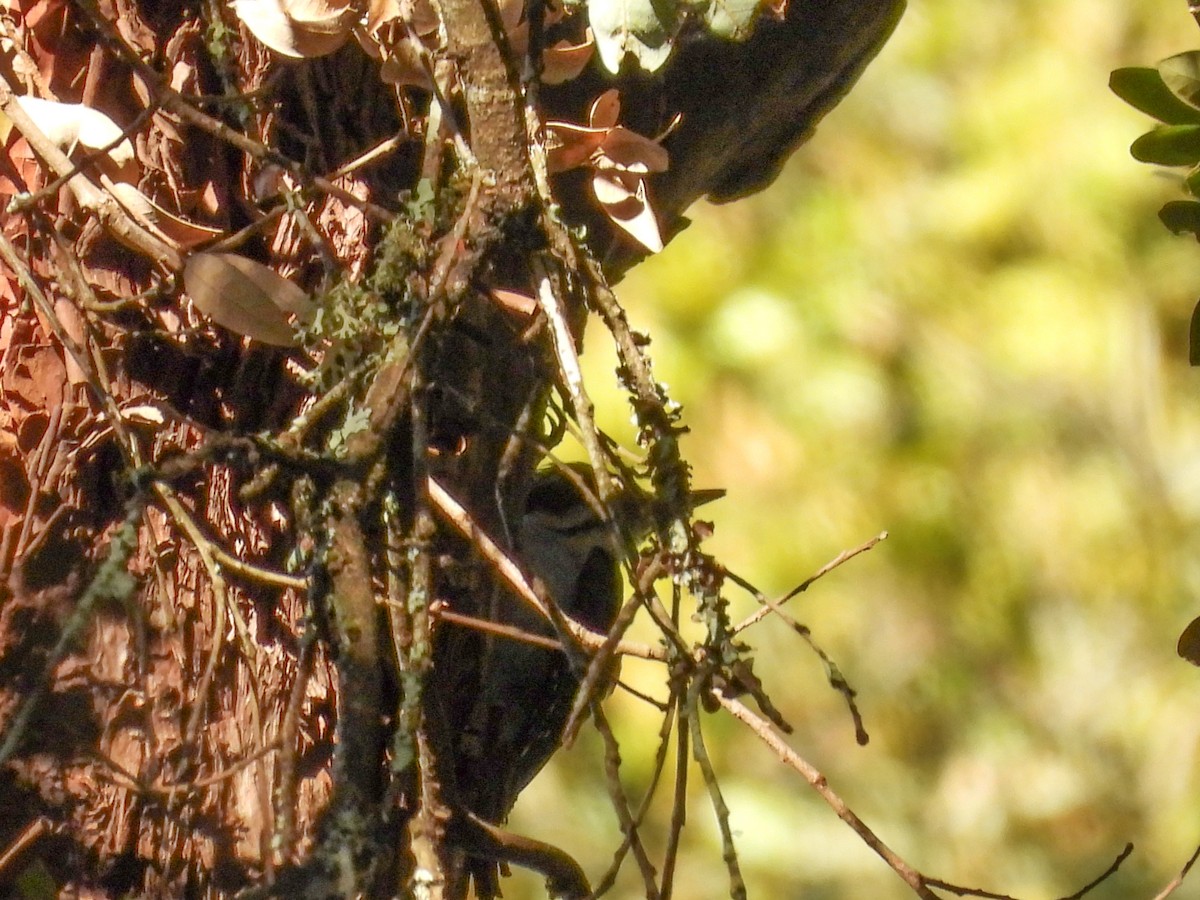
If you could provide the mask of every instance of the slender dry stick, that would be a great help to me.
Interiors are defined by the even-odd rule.
[[[708,792],[721,836],[723,855],[730,881],[730,895],[733,900],[747,900],[747,893],[737,854],[730,823],[730,812],[722,794],[716,774],[706,750],[701,722],[699,697],[702,683],[700,679],[694,679],[688,691],[687,704],[688,722],[692,743],[692,754],[698,764]]]
[[[774,612],[779,612],[778,608],[794,597],[806,591],[813,583],[851,559],[869,550],[888,537],[888,531],[883,531],[856,547],[843,551],[795,588],[776,601],[769,601],[760,592],[731,572],[725,572],[734,582],[751,591],[764,605],[733,628],[731,634],[735,636],[747,628]]]
[[[776,753],[780,760],[800,773],[842,820],[848,824],[912,889],[916,895],[927,900],[941,900],[927,887],[927,879],[892,850],[849,808],[839,795],[830,788],[824,775],[800,756],[775,733],[769,723],[738,701],[711,690],[708,695],[735,717],[750,727],[754,734]]]
[[[120,134],[106,145],[87,154],[67,172],[56,177],[35,192],[19,195],[11,200],[6,211],[12,213],[26,212],[38,206],[44,201],[56,195],[60,189],[78,175],[82,175],[95,164],[107,156],[121,144],[129,142],[129,138],[149,120],[157,109],[154,105],[143,110]],[[105,189],[111,193],[111,184],[102,173],[100,177]],[[152,230],[148,228],[149,232],[161,240],[164,236],[156,229]]]
[[[930,887],[941,889],[965,897],[978,897],[984,900],[1020,900],[1011,895],[992,892],[984,890],[955,885],[934,878],[926,878],[925,883]]]
[[[671,744],[670,740],[675,716],[673,706],[675,700],[673,696],[670,702],[663,711],[664,717],[660,726],[658,747],[650,780],[634,819],[635,824],[640,827],[650,807],[665,768],[667,753]],[[631,845],[631,840],[627,835],[613,855],[613,861],[593,893],[597,897],[606,892],[612,887]]]
[[[309,578],[276,571],[247,562],[231,554],[216,544],[212,542],[211,551],[214,561],[223,568],[248,580],[275,587],[300,591],[308,590]]]
[[[465,614],[457,613],[444,606],[436,606],[432,612],[434,618],[476,630],[482,633],[494,635],[538,647],[560,651],[565,649],[563,643],[555,638],[529,632],[517,627]]]
[[[230,602],[227,585],[213,552],[214,546],[169,486],[161,482],[155,482],[154,489],[179,531],[185,535],[195,548],[212,587],[216,606],[213,621],[213,644],[197,687],[196,702],[184,731],[186,741],[190,743],[195,741],[206,701],[205,697],[223,645],[225,630],[224,620],[227,614],[242,640],[249,664],[254,655],[253,642],[250,638],[247,625],[234,604]],[[258,709],[256,691],[251,691],[252,709]],[[251,682],[256,681],[251,670]],[[259,716],[254,713],[255,722]]]
[[[476,525],[467,512],[435,478],[428,478],[429,497],[433,508],[469,540],[520,598],[549,621],[551,614],[515,563],[499,546]],[[564,615],[564,623],[574,638],[590,650],[598,650],[604,646],[607,636],[591,630]],[[648,659],[665,660],[665,654],[660,648],[623,640],[616,646],[616,652]]]
[[[17,837],[0,855],[0,874],[4,871],[21,853],[43,835],[51,831],[51,822],[46,816],[42,815],[27,825]]]
[[[279,731],[280,755],[276,765],[277,788],[275,794],[275,826],[272,844],[276,866],[293,862],[295,847],[295,818],[298,781],[297,775],[298,737],[301,711],[312,666],[317,635],[316,627],[310,618],[300,638],[294,678]]]
[[[22,288],[48,321],[56,339],[84,374],[88,385],[95,395],[119,440],[118,445],[128,465],[135,467],[142,463],[137,443],[126,428],[119,407],[107,386],[108,382],[100,377],[93,363],[99,353],[90,354],[73,340],[59,320],[53,305],[16,249],[6,236],[0,233],[0,257],[16,275]]]
[[[563,729],[561,740],[561,745],[570,749],[584,719],[591,700],[598,692],[602,683],[612,668],[612,659],[626,632],[633,622],[640,607],[636,596],[623,605],[608,633],[605,643],[592,657],[576,694],[573,705]]]
[[[656,872],[639,835],[638,824],[631,812],[627,796],[620,778],[620,748],[600,705],[597,701],[592,707],[595,725],[603,740],[605,748],[605,768],[610,799],[624,835],[630,846],[642,876],[647,900],[660,900],[660,895],[656,882]]]
[[[212,642],[201,678],[196,687],[194,704],[185,729],[185,741],[190,744],[195,743],[207,701],[207,697],[225,639],[225,619],[227,615],[237,634],[247,674],[250,724],[262,748],[269,745],[262,705],[256,662],[257,654],[256,645],[249,632],[248,626],[234,598],[230,597],[226,582],[213,552],[215,545],[204,536],[198,525],[169,486],[161,482],[154,482],[154,490],[178,528],[192,543],[208,576],[216,604],[213,615]],[[267,843],[274,832],[271,769],[265,759],[260,759],[258,775],[261,809],[267,825],[263,832],[263,841]],[[270,869],[273,863],[269,846],[263,846],[263,857]]]
[[[208,776],[179,782],[162,782],[148,785],[110,758],[101,753],[91,752],[85,754],[88,758],[98,762],[117,775],[112,781],[139,795],[170,801],[181,795],[190,795],[227,780],[267,755],[279,751],[281,747],[277,741],[263,747]]]
[[[1169,883],[1164,888],[1160,893],[1155,896],[1154,900],[1166,900],[1182,883],[1197,860],[1200,856],[1200,848],[1198,846],[1176,877]]]
[[[1077,891],[1059,900],[1079,900],[1117,872],[1122,864],[1134,850],[1134,846],[1130,841],[1122,850],[1104,872]]]
[[[662,885],[662,900],[670,900],[673,892],[673,881],[683,829],[686,823],[686,808],[689,756],[689,728],[687,704],[681,701],[679,688],[672,691],[678,721],[675,766],[675,779],[670,826],[667,845],[664,854]]]
[[[762,609],[773,613],[806,642],[812,651],[818,656],[825,668],[830,686],[843,696],[854,723],[857,743],[864,747],[869,741],[869,736],[856,701],[856,691],[852,688],[830,656],[816,642],[809,627],[796,620],[779,606],[779,602],[770,600],[747,581],[726,570],[726,575],[737,584],[752,593],[757,600],[764,605]],[[782,717],[769,708],[763,705],[764,710],[773,714],[775,723],[785,731],[790,733],[790,727],[783,727]],[[762,705],[766,697],[756,697]]]
[[[16,100],[16,95],[9,83],[0,75],[0,112],[5,114],[41,159],[56,175],[68,177],[67,184],[82,206],[95,212],[103,224],[124,243],[170,270],[182,269],[182,259],[175,250],[140,225],[120,206],[112,195],[102,190],[85,177],[75,174],[74,164],[39,128]]]
[[[337,179],[353,173],[359,169],[388,155],[413,139],[401,133],[383,140],[354,159],[341,166],[328,176],[332,179]]]
[[[567,321],[565,308],[557,295],[550,275],[544,263],[535,258],[533,262],[534,273],[537,281],[537,301],[549,323],[552,341],[562,379],[579,425],[584,447],[595,475],[600,498],[607,503],[613,499],[614,492],[594,418],[594,406],[586,390],[573,335]]]
[[[394,213],[358,197],[324,177],[309,173],[304,165],[231,128],[223,122],[198,110],[182,95],[167,85],[161,75],[143,59],[124,39],[100,10],[95,0],[74,0],[75,4],[85,11],[102,36],[124,61],[135,69],[149,87],[162,108],[177,115],[184,121],[226,142],[257,160],[266,160],[280,166],[297,178],[313,185],[316,189],[360,210],[369,217],[377,221],[390,222],[395,218]]]
[[[0,579],[6,582],[11,571],[10,558],[10,542],[14,536],[12,562],[22,558],[28,559],[33,556],[30,537],[35,524],[38,520],[37,509],[44,502],[43,481],[47,473],[52,449],[59,446],[65,402],[54,405],[47,426],[27,468],[28,494],[24,515],[19,529],[6,529],[5,539],[0,545]],[[46,538],[52,526],[52,519],[43,523],[38,538]],[[55,512],[59,513],[66,509],[65,505],[60,505]]]

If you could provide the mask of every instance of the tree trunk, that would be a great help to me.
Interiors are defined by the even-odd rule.
[[[14,3],[0,51],[0,103],[14,123],[0,165],[0,194],[27,199],[2,221],[0,297],[0,890],[38,898],[59,890],[95,896],[224,896],[248,889],[288,896],[393,896],[431,873],[448,896],[465,889],[452,826],[454,763],[478,673],[479,637],[435,621],[442,606],[485,619],[495,566],[429,491],[432,477],[504,551],[544,444],[548,404],[587,419],[562,372],[548,290],[577,344],[590,302],[645,252],[603,217],[576,173],[554,181],[566,224],[587,229],[580,244],[550,215],[525,143],[530,124],[492,15],[472,0],[439,4],[449,46],[432,53],[428,73],[462,91],[434,121],[428,89],[383,84],[379,65],[352,40],[325,57],[285,62],[259,45],[224,5],[122,1]],[[781,21],[763,21],[744,44],[697,36],[682,42],[660,76],[586,74],[540,94],[542,120],[585,121],[588,104],[611,84],[620,88],[623,125],[651,137],[681,117],[664,141],[671,167],[650,181],[660,230],[670,236],[695,198],[727,200],[762,188],[851,85],[896,24],[903,0],[795,2]],[[53,184],[64,163],[27,131],[9,93],[83,104],[130,128],[134,175],[106,170],[119,153],[91,161],[68,187]],[[269,265],[318,299],[294,347],[269,346],[256,326],[226,328],[240,303],[271,319],[284,314],[240,282],[207,298],[179,264],[218,250]],[[213,228],[219,248],[104,204],[89,207],[82,177],[103,195],[124,181],[186,220]],[[540,311],[497,300],[496,288],[541,298]],[[84,140],[61,142],[76,162],[90,157]],[[683,464],[668,453],[653,464],[668,475]],[[605,307],[609,327],[619,326],[619,307]]]

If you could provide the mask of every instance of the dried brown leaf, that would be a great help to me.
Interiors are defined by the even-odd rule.
[[[346,9],[331,7],[324,9],[313,0],[296,0],[288,4],[283,0],[232,0],[231,7],[252,34],[267,47],[283,56],[296,59],[310,59],[329,54],[340,48],[349,37],[357,15],[352,8]]]
[[[547,133],[547,163],[550,174],[562,172],[586,164],[600,148],[606,134],[606,129],[575,125],[571,123],[551,121],[546,123]]]
[[[543,62],[542,81],[547,84],[559,84],[577,77],[594,56],[595,44],[590,27],[583,42],[574,44],[562,39],[543,52]]]
[[[614,88],[596,98],[589,111],[589,125],[583,126],[562,122],[547,122],[547,162],[550,173],[558,173],[577,166],[588,165],[593,169],[593,193],[608,217],[616,225],[652,252],[660,252],[663,245],[656,218],[649,202],[645,178],[648,174],[666,171],[669,164],[668,152],[658,143],[616,124],[620,113],[619,95]]]
[[[653,253],[659,252],[664,248],[654,213],[649,203],[644,179],[638,175],[614,169],[597,169],[592,180],[593,192],[611,221]]]
[[[537,310],[537,301],[533,297],[521,292],[502,288],[492,288],[489,293],[492,298],[502,307],[507,310],[527,318],[532,317]]]
[[[223,231],[191,222],[164,210],[134,186],[123,182],[109,184],[109,189],[121,205],[142,224],[153,229],[163,239],[179,248],[188,249],[219,237]]]
[[[77,146],[82,146],[91,150],[100,150],[121,139],[123,131],[110,117],[99,111],[80,104],[63,103],[32,97],[18,97],[17,102],[46,136],[64,151],[69,152]],[[125,138],[108,152],[108,156],[119,166],[132,162],[134,155],[133,145]]]
[[[313,311],[313,303],[301,289],[266,266],[234,254],[214,253],[201,253],[192,256],[187,262],[184,271],[184,287],[197,308],[222,326],[234,332],[271,345],[290,347],[297,343],[295,331],[289,323],[288,312],[302,318]]]

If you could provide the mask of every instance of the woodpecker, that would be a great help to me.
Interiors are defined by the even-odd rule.
[[[572,660],[566,652],[494,635],[486,640],[480,664],[479,692],[467,727],[467,752],[460,756],[458,771],[459,788],[470,811],[488,823],[502,826],[518,796],[558,748],[587,660]],[[619,551],[611,523],[602,518],[572,480],[559,469],[543,469],[534,476],[517,533],[516,554],[527,575],[538,580],[562,613],[598,633],[610,630],[621,606],[622,588]],[[492,619],[534,635],[556,639],[554,626],[528,605],[508,595],[498,595]],[[616,503],[620,517],[636,538],[648,533],[653,525],[655,502],[634,488],[619,494]],[[491,861],[476,860],[471,867],[477,897],[488,900],[499,893],[495,865]],[[590,488],[594,483],[590,467],[576,463],[569,467]],[[692,505],[715,499],[722,491],[694,492]]]
[[[535,777],[557,747],[582,675],[565,652],[505,638],[494,638],[485,656],[480,688],[481,707],[492,722],[485,739],[489,754],[503,760],[476,814],[496,824],[503,822],[521,790]],[[534,477],[518,533],[517,552],[527,574],[537,579],[561,612],[596,632],[608,632],[619,610],[622,588],[618,555],[610,525],[601,518],[566,475],[557,470],[546,470]],[[554,626],[526,604],[504,596],[495,618],[530,634],[556,638]]]

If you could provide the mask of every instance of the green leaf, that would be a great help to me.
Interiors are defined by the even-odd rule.
[[[1158,70],[1165,84],[1175,96],[1191,107],[1200,109],[1200,51],[1190,51],[1167,58],[1159,63]]]
[[[1200,112],[1182,101],[1168,88],[1158,70],[1146,67],[1131,67],[1114,70],[1110,76],[1109,87],[1118,97],[1136,109],[1167,124],[1181,124],[1200,123]]]
[[[1193,165],[1200,162],[1200,125],[1163,125],[1143,135],[1133,142],[1130,149],[1132,155],[1140,161],[1170,166]]]
[[[1194,201],[1170,201],[1159,210],[1159,218],[1166,227],[1175,234],[1195,234],[1200,240],[1200,202]]]
[[[678,11],[673,0],[588,0],[589,22],[593,31],[599,56],[606,70],[617,75],[627,54],[633,56],[644,71],[652,73],[662,66],[670,54],[678,24]]]
[[[1185,179],[1185,186],[1189,193],[1196,197],[1200,198],[1200,164],[1189,172]]]
[[[1189,364],[1193,366],[1200,366],[1200,303],[1198,303],[1191,316],[1189,331]],[[1191,633],[1193,639],[1188,646],[1200,647],[1200,639],[1195,634],[1200,629],[1200,625],[1195,620],[1180,637],[1180,655],[1200,665],[1196,658],[1200,656],[1200,649],[1194,649],[1195,656],[1184,654],[1184,637]]]

